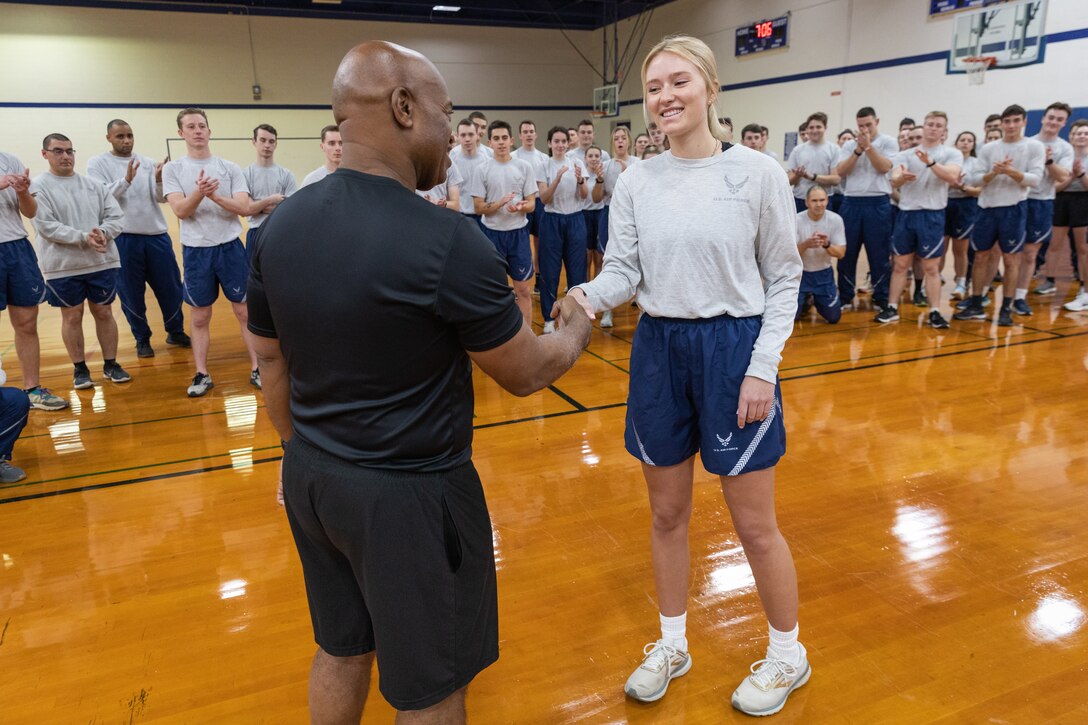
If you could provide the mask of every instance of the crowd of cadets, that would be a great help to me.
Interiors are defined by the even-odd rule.
[[[0,405],[0,430],[0,483],[23,475],[9,463],[12,445],[26,419],[26,407],[60,411],[69,403],[40,385],[37,310],[42,301],[62,309],[62,339],[74,366],[73,383],[77,390],[95,385],[85,358],[82,326],[84,303],[91,313],[103,356],[102,377],[119,384],[132,379],[116,359],[118,332],[111,305],[118,294],[140,358],[155,356],[144,296],[148,285],[159,302],[167,344],[192,348],[195,372],[186,393],[202,397],[214,384],[207,365],[212,307],[221,290],[230,302],[251,359],[250,383],[260,389],[260,375],[246,322],[247,253],[263,220],[298,187],[292,174],[274,162],[278,132],[265,123],[253,130],[256,161],[245,169],[210,152],[211,131],[205,111],[187,107],[176,116],[187,155],[164,163],[135,153],[133,128],[121,118],[110,121],[105,132],[111,150],[88,160],[86,177],[75,173],[75,151],[66,135],[46,135],[41,152],[50,170],[32,179],[24,163],[0,151],[0,308],[9,310],[26,399]],[[992,282],[1005,284],[997,324],[1013,325],[1013,315],[1032,315],[1027,296],[1052,241],[1067,243],[1072,229],[1072,262],[1077,273],[1088,265],[1088,186],[1088,119],[1073,122],[1067,142],[1058,136],[1073,112],[1066,103],[1053,103],[1045,110],[1040,133],[1024,138],[1025,110],[1015,104],[987,118],[982,145],[971,131],[960,132],[948,147],[948,117],[931,111],[920,126],[908,117],[900,123],[897,139],[879,132],[880,118],[871,106],[858,110],[856,127],[827,139],[827,115],[813,112],[799,128],[799,141],[784,162],[797,206],[797,240],[804,264],[797,317],[813,308],[831,324],[857,305],[857,261],[864,247],[870,268],[869,290],[881,324],[896,321],[910,274],[914,279],[913,305],[930,308],[929,325],[940,329],[950,325],[939,310],[945,258],[953,252],[955,320],[986,320]],[[564,269],[568,288],[590,280],[600,269],[608,240],[608,204],[619,173],[669,148],[667,138],[655,124],[635,136],[623,125],[612,130],[606,149],[596,143],[593,121],[549,128],[543,140],[531,119],[512,126],[476,111],[457,124],[447,182],[419,195],[473,218],[506,261],[517,302],[527,323],[531,320],[532,295],[539,295],[545,335],[554,331],[550,316]],[[343,144],[337,126],[320,131],[325,162],[305,177],[302,186],[318,182],[338,168]],[[184,278],[179,270],[161,207],[165,201],[179,220]],[[741,144],[767,154],[768,128],[752,123],[741,130]],[[1088,294],[1083,285],[1064,309],[1088,312]],[[1053,295],[1057,289],[1053,278],[1038,278],[1034,295]],[[37,254],[27,239],[21,216],[31,219],[37,234]],[[190,306],[191,338],[184,331],[183,299]],[[248,217],[247,243],[243,247],[241,217]],[[612,327],[612,312],[604,312],[600,326]],[[721,117],[720,123],[732,134],[732,120]]]

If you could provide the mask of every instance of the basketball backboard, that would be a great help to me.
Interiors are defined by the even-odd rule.
[[[1016,67],[1042,62],[1044,57],[1045,16],[1047,0],[1023,0],[1016,2],[991,6],[975,12],[969,12],[956,15],[951,49],[947,72],[952,73],[963,73],[968,69],[963,59],[980,56],[991,56],[997,59],[994,68]]]

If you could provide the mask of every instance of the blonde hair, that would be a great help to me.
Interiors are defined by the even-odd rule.
[[[943,118],[947,127],[948,122],[948,117],[946,113],[942,111],[932,111],[926,114],[925,119],[926,121],[930,118]]]
[[[621,130],[626,137],[628,146],[628,154],[630,155],[632,151],[632,141],[629,129],[625,126],[618,126],[612,131],[611,148],[612,153],[615,153],[615,137],[616,133],[621,132]]]
[[[703,41],[691,36],[683,35],[671,35],[662,39],[648,53],[642,65],[641,76],[643,87],[643,108],[644,118],[649,128],[651,124],[645,88],[648,68],[653,59],[661,53],[671,53],[693,64],[703,78],[709,98],[716,99],[719,89],[719,83],[716,62],[713,52]],[[729,134],[719,121],[719,113],[716,106],[716,100],[712,100],[707,107],[707,123],[712,136],[721,141],[727,141]]]

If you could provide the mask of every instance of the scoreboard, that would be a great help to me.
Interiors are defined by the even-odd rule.
[[[740,27],[736,31],[735,57],[789,46],[788,45],[789,14],[775,19],[765,20]]]

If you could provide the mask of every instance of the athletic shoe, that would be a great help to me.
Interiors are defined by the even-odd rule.
[[[914,306],[919,307],[928,307],[928,301],[925,294],[923,290],[919,288],[914,293],[912,302]]]
[[[1054,281],[1049,279],[1047,279],[1037,286],[1033,292],[1033,294],[1044,296],[1054,294],[1056,291],[1056,285]]]
[[[136,352],[138,358],[151,358],[155,356],[155,353],[149,341],[138,341],[136,343]]]
[[[255,369],[251,371],[249,383],[258,389],[262,389],[261,377],[259,369]]]
[[[545,322],[543,328],[543,333],[545,335],[554,333],[555,329],[555,325],[554,321],[548,320],[550,321]]]
[[[1012,304],[1012,310],[1014,314],[1025,316],[1032,316],[1033,312],[1025,299],[1016,299]]]
[[[1069,302],[1064,304],[1063,308],[1068,311],[1080,312],[1084,311],[1088,311],[1088,293],[1081,291],[1074,299]]]
[[[999,312],[997,320],[999,326],[1008,327],[1013,325],[1012,312],[1011,306],[1005,306],[1003,305]]]
[[[852,303],[848,303],[840,306],[843,312],[854,311],[856,306]]]
[[[965,308],[957,312],[953,315],[953,319],[962,321],[969,320],[986,320],[987,318],[982,306],[971,297],[969,303]]]
[[[131,376],[123,369],[121,365],[116,363],[104,365],[103,373],[106,378],[115,383],[125,383],[131,381]]]
[[[93,383],[89,371],[86,367],[78,367],[74,369],[73,382],[73,387],[78,390],[93,388]]]
[[[169,333],[166,338],[167,344],[173,345],[185,348],[191,347],[191,338],[185,332],[180,332],[178,333]]]
[[[938,310],[932,310],[929,315],[929,324],[934,329],[947,329],[950,327],[949,323],[941,314]]]
[[[811,668],[807,660],[807,655],[802,647],[803,662],[796,666],[782,660],[766,659],[758,661],[751,666],[751,673],[734,692],[731,701],[734,708],[752,716],[765,716],[775,714],[783,708],[788,697],[793,691],[807,683],[811,674]]]
[[[0,460],[0,483],[9,484],[17,482],[26,478],[26,473],[21,469],[12,465],[9,461],[4,460]]]
[[[872,300],[874,307],[878,309],[883,309],[889,306],[889,300],[885,299],[881,299],[874,297]]]
[[[194,377],[191,384],[187,390],[188,397],[199,397],[205,395],[210,388],[214,387],[214,383],[208,374],[198,372]]]
[[[41,386],[26,390],[31,407],[40,410],[55,411],[64,409],[69,407],[69,402],[53,394],[47,389]]]
[[[896,306],[888,305],[890,306],[884,307],[875,317],[873,321],[884,324],[900,320]]]
[[[644,660],[628,679],[624,687],[625,694],[641,702],[653,702],[663,698],[671,680],[684,675],[691,669],[692,661],[690,654],[665,644],[661,639],[656,642],[647,644],[644,648]]]
[[[987,294],[983,295],[982,302],[982,307],[985,308],[991,306],[992,300],[990,296]]]
[[[602,313],[600,323],[600,327],[605,328],[609,328],[613,327],[613,315],[611,310]]]
[[[957,283],[952,293],[951,298],[957,300],[961,300],[967,298],[967,290],[965,284]]]

